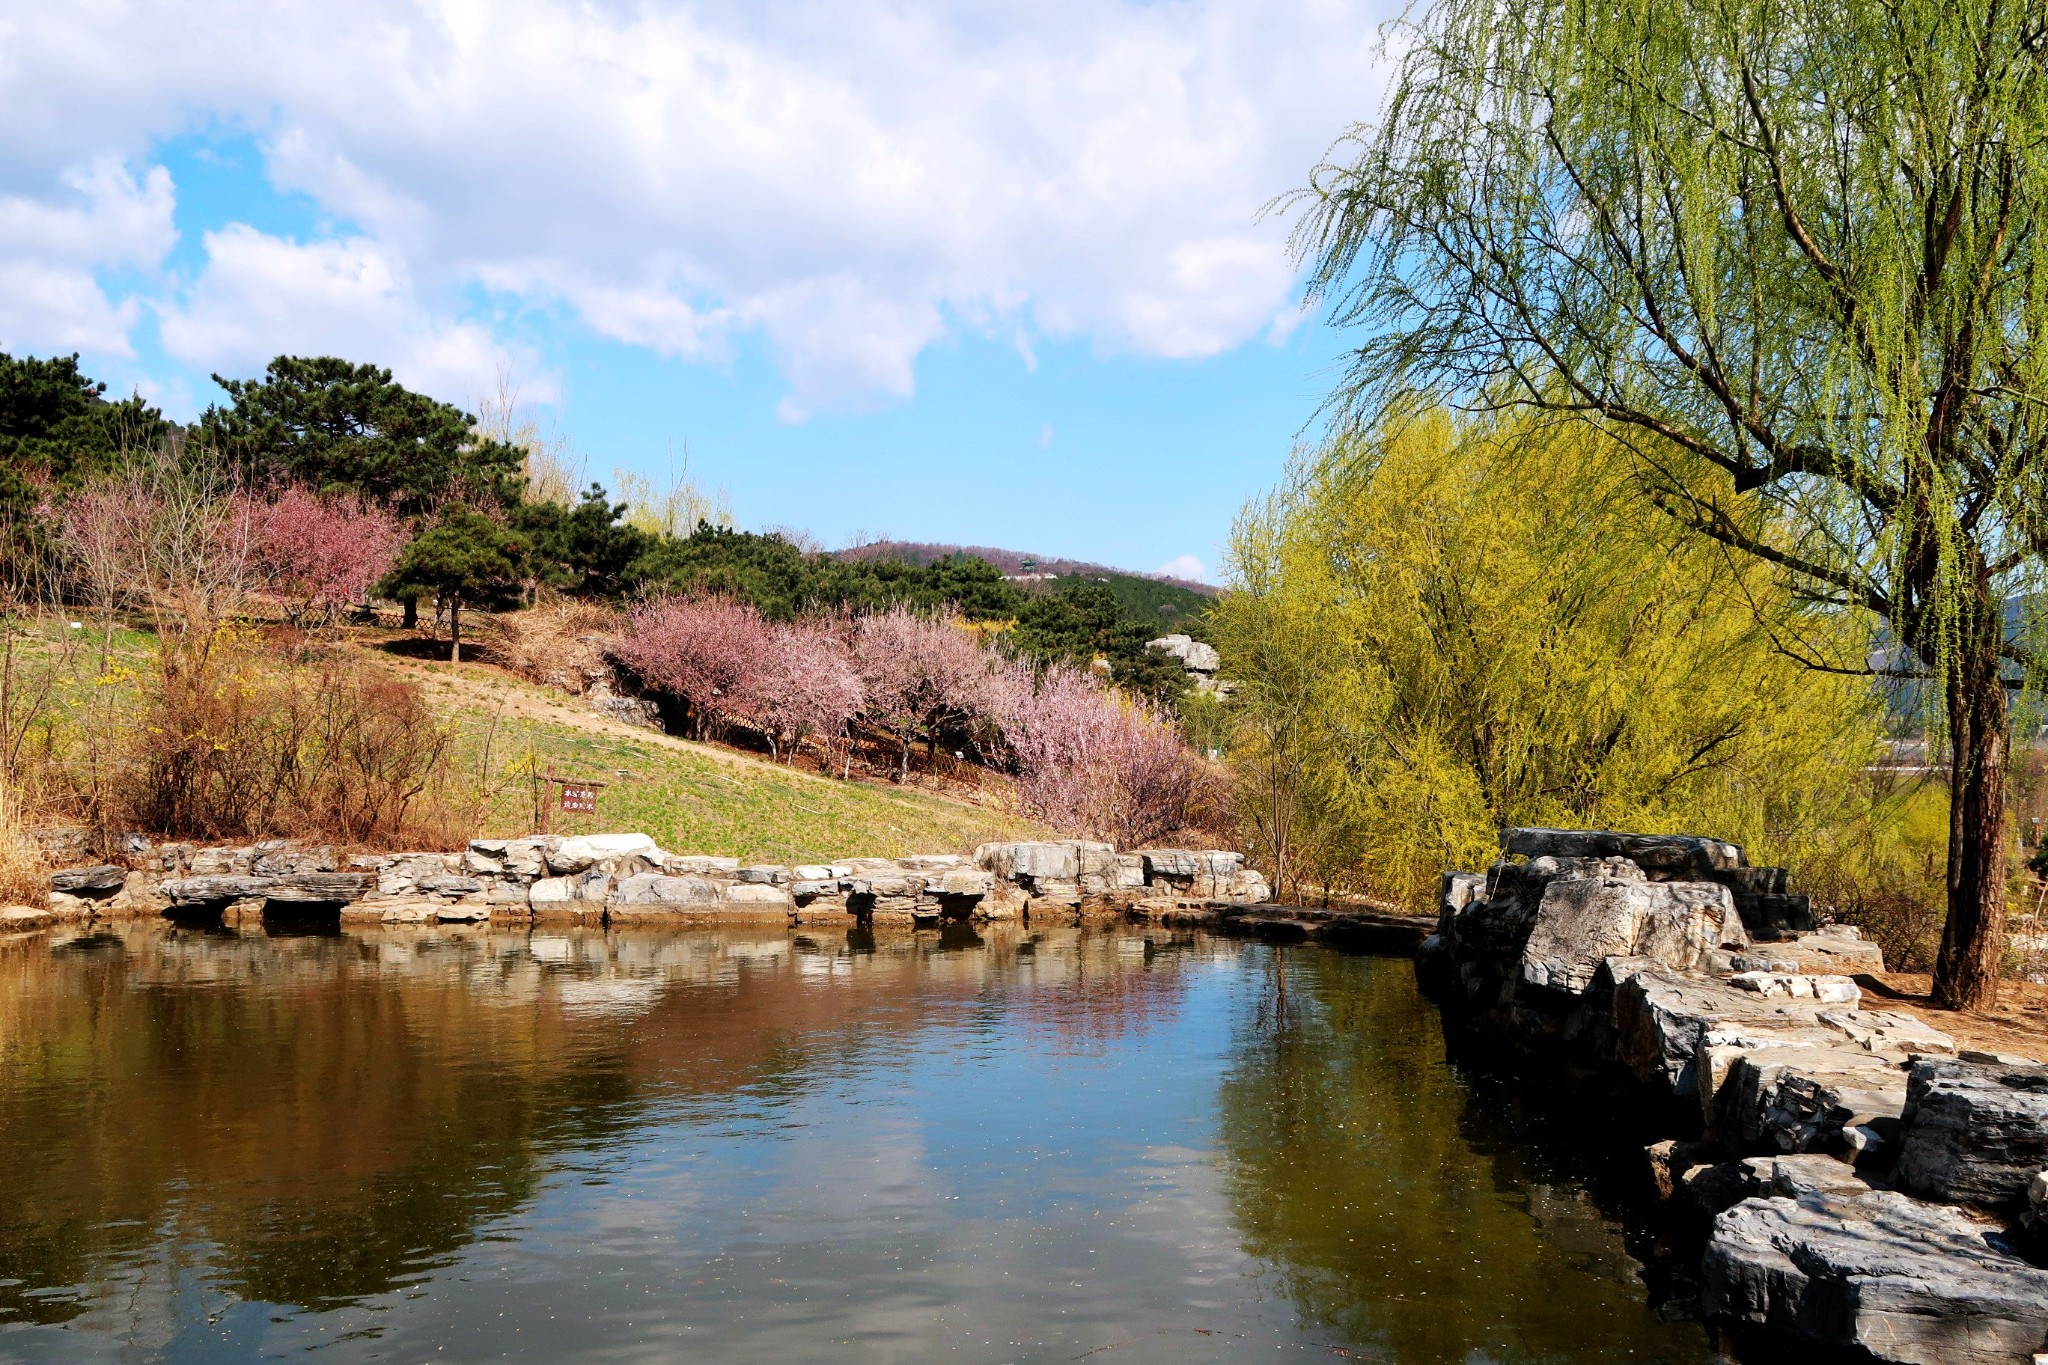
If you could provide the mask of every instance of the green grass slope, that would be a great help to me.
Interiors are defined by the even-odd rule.
[[[558,833],[644,832],[670,853],[732,856],[745,862],[802,863],[845,857],[970,852],[977,843],[998,839],[1050,837],[1042,827],[997,809],[914,788],[822,777],[741,754],[611,722],[556,693],[523,683],[494,669],[408,661],[400,666],[461,729],[461,762],[481,777],[489,749],[489,793],[485,831],[499,838],[532,832],[532,787],[513,773],[529,765],[605,782],[598,816],[557,817]]]

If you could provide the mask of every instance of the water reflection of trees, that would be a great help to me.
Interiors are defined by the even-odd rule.
[[[1009,1018],[1021,1041],[1049,1045],[1065,1052],[1093,1052],[1114,1041],[1140,1036],[1176,1013],[1187,992],[1187,981],[1180,967],[1195,948],[1195,937],[1185,934],[1108,935],[1076,930],[1054,930],[1035,935],[1015,972],[1008,974],[1019,1003]]]
[[[1471,1088],[1448,1069],[1435,1015],[1418,999],[1405,962],[1262,950],[1260,989],[1241,1014],[1230,1067],[1219,1096],[1219,1144],[1244,1249],[1269,1264],[1284,1294],[1342,1345],[1399,1363],[1616,1359],[1703,1360],[1712,1357],[1698,1328],[1660,1323],[1648,1309],[1617,1225],[1585,1195],[1574,1160],[1536,1144],[1515,1096],[1504,1085]]]
[[[454,1260],[491,1224],[530,1202],[567,1153],[581,1169],[631,1160],[631,1141],[658,1117],[757,1119],[836,1075],[844,1055],[929,1044],[938,1025],[1084,1048],[1162,1017],[1182,989],[1172,963],[1193,941],[1162,934],[1157,943],[1070,931],[953,935],[558,933],[392,931],[305,938],[235,937],[134,926],[52,949],[40,938],[0,946],[0,1320],[61,1322],[104,1303],[172,1246],[199,1259],[194,1274],[231,1296],[321,1309],[383,1294]]]

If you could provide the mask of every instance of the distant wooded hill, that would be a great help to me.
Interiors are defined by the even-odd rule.
[[[1094,563],[990,547],[902,541],[879,541],[836,552],[838,559],[884,559],[922,567],[956,555],[983,559],[1011,578],[1049,574],[1042,582],[1048,590],[1075,579],[1101,582],[1111,589],[1125,618],[1157,626],[1160,632],[1204,634],[1202,616],[1220,592],[1210,585],[1161,575],[1138,574]]]

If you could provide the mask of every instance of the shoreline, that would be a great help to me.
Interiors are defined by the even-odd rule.
[[[989,843],[970,854],[932,854],[890,859],[854,857],[821,864],[742,864],[735,858],[669,854],[642,833],[472,840],[463,851],[355,854],[287,841],[216,847],[123,838],[119,861],[66,868],[51,875],[47,906],[0,909],[0,928],[78,919],[163,918],[199,925],[299,920],[335,923],[458,923],[847,925],[917,927],[952,922],[1072,923],[1102,915],[1183,923],[1226,908],[1262,905],[1270,894],[1262,876],[1230,850],[1147,849],[1121,854],[1108,844],[1080,840]]]
[[[1673,1214],[1701,1229],[1696,1304],[1675,1303],[1750,1354],[1968,1365],[2034,1360],[2048,1339],[2048,1066],[2026,1057],[1975,1050],[1907,1012],[1869,1007],[1852,973],[1883,968],[1881,956],[1851,931],[1799,924],[1779,870],[1748,868],[1737,847],[1706,839],[1520,829],[1504,836],[1504,856],[1487,874],[1445,873],[1438,926],[1416,957],[1417,982],[1438,1007],[1453,1047],[1557,1077],[1579,1105],[1647,1136],[1644,1175]],[[1743,906],[1739,888],[1773,882],[1765,906]]]

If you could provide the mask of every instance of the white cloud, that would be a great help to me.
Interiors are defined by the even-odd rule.
[[[206,266],[184,300],[164,310],[159,329],[165,352],[189,364],[233,375],[254,373],[278,353],[329,354],[388,366],[400,382],[451,401],[468,402],[490,391],[498,374],[511,369],[532,374],[531,358],[514,354],[481,325],[436,315],[419,298],[404,264],[368,238],[353,238],[301,244],[236,224],[205,234]],[[553,397],[553,382],[544,376],[527,382],[527,398],[544,402]]]
[[[1197,582],[1209,582],[1208,571],[1202,560],[1192,554],[1182,554],[1160,566],[1156,573]]]
[[[125,357],[134,354],[128,334],[141,310],[132,301],[110,302],[90,271],[57,267],[34,261],[0,260],[0,351],[47,353],[93,351]]]
[[[0,195],[0,349],[49,352],[83,350],[124,357],[134,354],[128,334],[142,311],[133,299],[111,300],[98,278],[99,269],[128,267],[147,270],[159,264],[176,240],[173,188],[168,174],[156,167],[138,181],[119,161],[104,158],[64,172],[56,196]]]
[[[1334,135],[1374,106],[1376,26],[1394,0],[1181,0],[1166,4],[1047,0],[906,7],[883,0],[805,0],[765,7],[728,0],[364,0],[344,8],[308,0],[93,0],[90,44],[75,6],[20,6],[0,20],[1,186],[45,187],[62,167],[140,155],[161,138],[196,125],[253,130],[278,188],[305,194],[357,236],[297,248],[380,262],[433,320],[407,322],[403,335],[461,339],[460,290],[476,284],[570,311],[598,333],[689,360],[721,360],[741,333],[763,337],[790,385],[785,414],[901,398],[913,390],[919,353],[962,328],[1005,338],[1030,356],[1033,337],[1080,338],[1103,350],[1166,357],[1203,357],[1270,335],[1293,301],[1281,222],[1254,220],[1263,203],[1299,183]],[[235,330],[219,317],[192,321],[192,337]],[[181,313],[207,310],[207,279]],[[293,275],[330,273],[323,256]]]

